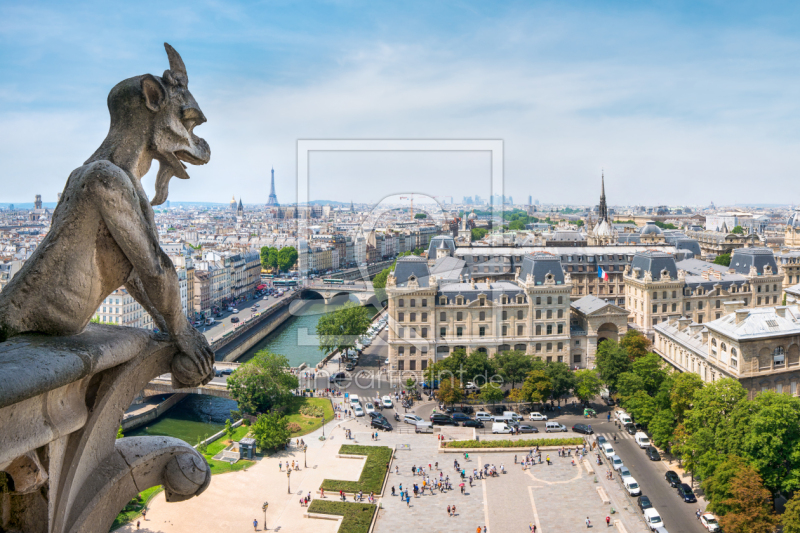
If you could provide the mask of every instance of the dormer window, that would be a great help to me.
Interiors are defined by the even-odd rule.
[[[456,299],[456,304],[459,305],[463,305],[463,297],[459,296]]]

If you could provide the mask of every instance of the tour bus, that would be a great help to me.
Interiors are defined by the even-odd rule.
[[[272,282],[274,287],[292,287],[297,285],[297,280],[293,279],[276,279]]]
[[[344,279],[340,279],[324,278],[323,281],[324,284],[341,285],[345,284],[344,283]]]

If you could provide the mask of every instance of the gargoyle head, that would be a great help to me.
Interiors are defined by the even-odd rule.
[[[108,105],[111,116],[111,126],[107,140],[114,144],[131,141],[131,137],[147,136],[144,140],[148,154],[146,165],[155,158],[160,164],[156,180],[156,193],[150,204],[159,205],[167,200],[169,180],[174,176],[184,179],[189,179],[184,162],[196,165],[206,164],[210,159],[210,149],[207,142],[193,133],[194,127],[206,122],[206,118],[188,88],[188,76],[182,58],[169,44],[164,43],[170,67],[161,77],[148,74],[128,79],[116,85],[109,94]]]

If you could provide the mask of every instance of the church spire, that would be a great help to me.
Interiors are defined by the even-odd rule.
[[[604,171],[601,171],[601,194],[600,198],[598,218],[598,222],[604,220],[608,221],[608,217],[604,184]]]

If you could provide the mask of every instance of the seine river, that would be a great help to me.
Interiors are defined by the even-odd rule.
[[[222,430],[231,410],[235,410],[237,406],[235,401],[210,396],[190,394],[156,421],[126,433],[127,436],[161,435],[179,438],[194,446],[199,439]],[[312,367],[322,360],[323,353],[319,350],[314,338],[317,322],[322,315],[340,307],[344,302],[325,305],[319,300],[309,300],[292,307],[292,316],[275,331],[254,346],[240,358],[238,362],[244,362],[252,358],[255,353],[263,349],[286,356],[291,366],[296,367],[303,362]],[[379,310],[370,304],[367,309],[372,317]]]

